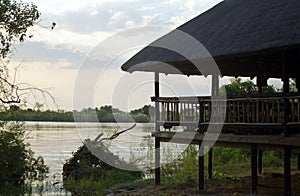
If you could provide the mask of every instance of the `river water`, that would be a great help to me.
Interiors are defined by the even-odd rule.
[[[93,139],[102,132],[104,137],[110,136],[114,133],[128,128],[132,126],[132,123],[124,123],[120,124],[110,123],[72,123],[50,122],[25,122],[28,137],[27,141],[30,145],[30,148],[35,152],[35,156],[39,155],[43,157],[50,170],[48,177],[43,183],[43,185],[37,184],[32,186],[33,194],[54,195],[68,195],[70,194],[63,189],[62,176],[62,168],[64,163],[72,156],[72,152],[74,152],[82,145],[84,140],[88,138]],[[109,146],[109,150],[123,159],[129,161],[134,161],[139,165],[140,169],[145,171],[146,169],[153,168],[154,164],[154,141],[150,134],[154,129],[154,123],[148,123],[146,124],[139,124],[131,130],[124,133],[112,141],[106,141],[105,145]],[[162,154],[162,162],[169,162],[177,158],[177,155],[181,153],[184,146],[176,144],[169,144],[163,143],[161,152]]]

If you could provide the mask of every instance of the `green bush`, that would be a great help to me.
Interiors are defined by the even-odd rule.
[[[88,193],[87,195],[93,194],[97,194],[102,195],[106,194],[108,190],[114,186],[127,182],[133,182],[142,179],[143,174],[134,163],[129,163],[121,159],[117,156],[110,152],[108,148],[101,143],[96,144],[92,141],[88,139],[84,141],[85,145],[81,146],[65,164],[64,163],[63,169],[64,185],[65,189],[71,192],[76,195]],[[111,165],[99,159],[97,156],[102,157],[106,157],[106,160],[110,160]],[[118,169],[121,167],[129,169],[127,170]]]
[[[186,186],[192,183],[197,183],[198,177],[198,148],[194,145],[188,145],[187,147],[182,153],[179,158],[171,163],[169,163],[162,167],[162,175],[163,179],[162,179],[166,184],[168,186],[175,187],[182,186]]]
[[[11,183],[19,184],[24,183],[25,179],[34,180],[41,180],[45,178],[48,171],[48,167],[44,163],[43,158],[39,156],[35,159],[33,151],[29,148],[29,144],[25,143],[25,131],[23,125],[18,123],[11,123],[9,124],[5,123],[1,123],[0,126],[0,184]]]

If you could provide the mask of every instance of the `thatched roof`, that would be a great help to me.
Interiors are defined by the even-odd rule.
[[[285,58],[290,76],[296,77],[298,71],[300,67],[300,0],[225,0],[216,6],[184,24],[177,29],[182,31],[192,36],[200,42],[209,52],[218,64],[222,75],[239,76],[254,76],[261,75],[264,77],[282,77],[282,54],[285,54]],[[163,69],[156,69],[160,66],[165,66],[164,64],[149,62],[154,61],[169,63],[178,69],[184,74],[188,75],[201,74],[195,68],[191,62],[181,55],[166,49],[155,47],[156,43],[161,43],[171,38],[173,31],[143,49],[129,60],[122,67],[123,70],[131,72],[136,71],[169,72]],[[178,40],[182,39],[178,36]]]

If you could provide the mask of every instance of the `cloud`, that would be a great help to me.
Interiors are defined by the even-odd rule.
[[[196,0],[192,0],[184,1],[186,0],[169,1],[165,0],[161,1],[137,0],[129,0],[125,1],[62,1],[56,2],[50,4],[51,9],[43,9],[43,17],[48,21],[56,21],[58,25],[63,29],[69,31],[81,33],[90,34],[97,32],[104,32],[123,29],[129,26],[125,24],[134,24],[136,27],[146,25],[153,25],[173,27],[178,24],[173,22],[172,18],[176,16],[180,16],[186,19],[190,19],[196,15],[199,14],[209,7],[221,1],[219,0],[201,1],[196,3]],[[151,24],[145,22],[145,18],[158,18],[159,15],[159,20],[151,20]]]
[[[205,0],[201,1],[189,0],[91,0],[84,1],[80,0],[35,0],[33,3],[37,5],[42,14],[42,19],[40,23],[31,30],[34,35],[32,39],[16,47],[15,61],[19,61],[25,59],[25,64],[28,65],[25,71],[22,71],[20,81],[25,81],[42,88],[47,87],[53,87],[53,93],[60,103],[61,107],[67,109],[72,109],[73,91],[77,74],[80,67],[81,62],[84,62],[87,69],[83,70],[87,72],[87,78],[97,70],[102,70],[108,64],[104,79],[98,84],[104,85],[103,89],[97,89],[95,105],[112,104],[113,89],[116,81],[126,81],[115,77],[125,75],[129,74],[121,71],[120,67],[123,62],[144,46],[167,32],[154,29],[147,31],[140,31],[139,27],[146,27],[150,26],[174,28],[191,19],[222,0]],[[139,107],[144,103],[149,103],[149,93],[152,93],[152,83],[133,92],[133,97],[128,105],[131,109]],[[85,89],[81,88],[81,105],[77,109],[81,109],[80,107],[89,107],[85,100]],[[52,32],[47,28],[55,21],[57,25]],[[116,33],[126,30],[122,38],[116,37]],[[183,94],[187,94],[186,88],[182,88],[177,91]],[[181,80],[172,78],[173,80],[180,83],[174,83],[179,89]],[[198,78],[194,80],[190,78],[193,84],[199,84]],[[143,75],[139,76],[133,75],[143,80],[148,79]],[[204,91],[205,87],[201,86],[196,86],[200,91]],[[128,28],[136,28],[137,30],[132,29],[128,31]],[[24,1],[30,2],[33,0],[25,0]],[[152,73],[149,78],[153,78]],[[198,90],[197,94],[202,94]]]
[[[74,49],[80,50],[82,52],[88,52],[95,45],[109,36],[124,29],[148,26],[157,26],[174,28],[189,20],[221,0],[202,1],[195,3],[195,0],[164,0],[160,1],[138,0],[127,0],[119,1],[115,0],[111,1],[107,0],[96,1],[98,0],[82,1],[77,0],[73,1],[60,1],[56,0],[52,1],[40,1],[34,2],[41,8],[42,16],[42,20],[39,25],[33,29],[34,41],[40,41],[58,45],[64,44]],[[39,26],[49,26],[54,20],[57,25],[53,32]]]
[[[63,62],[63,67],[66,68],[70,68],[79,67],[79,64],[85,56],[86,55],[77,50],[73,50],[63,45],[49,45],[43,42],[26,42],[16,46],[16,53],[13,60],[16,61],[42,62],[50,64],[61,63]]]

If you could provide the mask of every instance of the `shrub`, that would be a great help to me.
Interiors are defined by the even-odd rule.
[[[46,166],[42,157],[35,158],[33,151],[29,148],[29,144],[25,142],[25,132],[23,124],[17,123],[11,123],[9,124],[5,123],[1,123],[0,126],[0,184],[9,183],[13,183],[18,184],[23,183],[25,179],[34,180],[41,180],[45,178],[48,171],[48,167]]]

